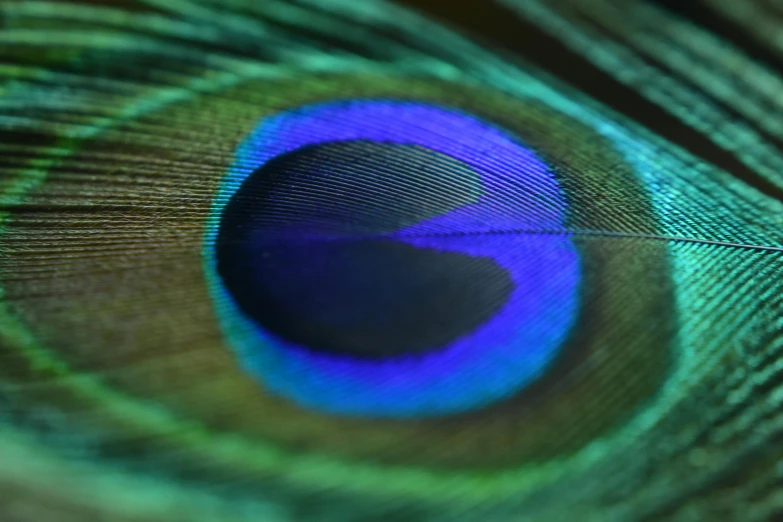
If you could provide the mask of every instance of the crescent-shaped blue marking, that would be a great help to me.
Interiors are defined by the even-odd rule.
[[[491,258],[509,274],[515,289],[495,316],[453,342],[426,353],[379,360],[369,360],[316,352],[276,337],[241,312],[215,274],[214,243],[217,233],[214,219],[208,230],[205,249],[207,274],[225,334],[247,372],[257,377],[268,390],[309,408],[337,414],[376,417],[424,417],[453,414],[477,409],[516,393],[540,377],[560,352],[578,315],[581,263],[576,249],[565,230],[566,198],[551,170],[536,154],[508,133],[457,109],[398,100],[342,100],[299,107],[264,119],[240,145],[213,212],[218,218],[226,201],[253,171],[274,157],[310,145],[337,141],[362,140],[423,147],[459,160],[479,174],[483,190],[477,201],[387,234],[383,237],[419,248]]]

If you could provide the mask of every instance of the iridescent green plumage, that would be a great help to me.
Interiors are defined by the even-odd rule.
[[[0,154],[0,514],[14,520],[471,521],[766,520],[783,507],[777,492],[780,324],[783,204],[769,187],[779,187],[779,151],[758,136],[777,136],[775,121],[755,98],[745,99],[724,65],[742,59],[741,50],[720,46],[719,37],[645,2],[506,0],[500,3],[529,23],[537,24],[586,57],[730,152],[756,177],[742,179],[679,147],[673,136],[661,136],[531,66],[470,40],[409,9],[382,0],[218,1],[148,1],[119,8],[74,3],[10,2],[0,5]],[[472,224],[483,235],[546,238],[572,246],[580,257],[579,312],[558,356],[534,383],[485,407],[452,415],[409,418],[337,415],[304,405],[263,385],[235,358],[234,310],[210,270],[221,214],[239,182],[230,176],[241,145],[268,117],[336,100],[376,100],[451,108],[503,129],[535,153],[568,203],[520,190],[520,206],[493,204],[488,215],[505,226],[494,229]],[[442,188],[428,179],[408,191],[414,203],[455,190],[456,168],[446,167]],[[764,96],[781,80],[768,66],[750,63],[747,82]],[[536,226],[524,209],[564,207],[564,227]],[[583,28],[577,13],[586,11],[618,34],[610,38]],[[728,104],[746,120],[732,120],[719,103]],[[637,33],[621,25],[628,19],[647,29]],[[695,69],[696,54],[711,65]],[[500,218],[525,221],[516,229]]]

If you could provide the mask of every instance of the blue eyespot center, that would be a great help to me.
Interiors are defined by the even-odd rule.
[[[394,100],[350,100],[303,107],[265,119],[238,149],[237,158],[228,176],[218,225],[209,240],[216,296],[229,304],[219,315],[229,341],[245,368],[270,390],[303,406],[335,414],[380,417],[414,417],[452,414],[479,408],[509,396],[538,379],[558,354],[578,314],[579,256],[564,228],[566,200],[550,169],[519,141],[483,122],[454,109]]]

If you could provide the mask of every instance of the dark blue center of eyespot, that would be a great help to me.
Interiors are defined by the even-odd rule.
[[[255,170],[236,191],[225,208],[217,241],[217,267],[225,285],[245,314],[276,336],[315,351],[369,358],[392,357],[441,348],[485,322],[505,304],[514,286],[507,272],[491,258],[426,249],[395,241],[391,232],[476,201],[481,193],[478,175],[459,161],[422,147],[363,141],[346,141],[307,146],[275,158]],[[437,181],[447,171],[452,181],[445,190]]]

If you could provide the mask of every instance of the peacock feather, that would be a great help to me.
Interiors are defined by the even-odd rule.
[[[0,520],[11,522],[280,522],[767,521],[783,515],[783,174],[783,51],[779,36],[783,6],[771,1],[511,0],[464,2],[364,0],[6,0],[0,3]]]

